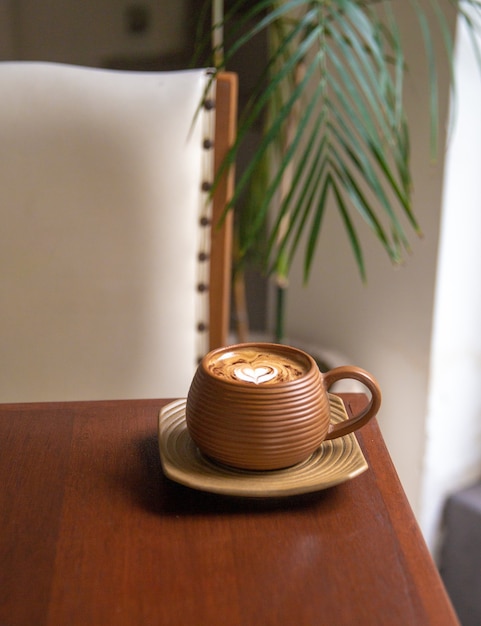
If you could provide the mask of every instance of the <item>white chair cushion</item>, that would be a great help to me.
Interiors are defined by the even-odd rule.
[[[1,217],[0,240],[0,369],[0,402],[185,396],[199,355],[197,283],[198,279],[199,215],[206,195],[200,192],[206,155],[202,148],[207,112],[195,115],[208,81],[205,70],[158,73],[128,73],[53,64],[47,63],[0,63],[0,203]]]

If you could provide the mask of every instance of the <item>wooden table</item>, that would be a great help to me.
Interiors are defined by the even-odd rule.
[[[170,481],[162,475],[157,443],[157,417],[166,400],[119,401],[4,405],[0,407],[0,622],[1,626],[101,626],[106,625],[291,626],[440,626],[458,623],[403,492],[375,420],[357,435],[370,467],[365,473],[336,487],[312,494],[280,499],[248,500],[198,492]],[[354,409],[365,399],[352,393],[343,397]]]

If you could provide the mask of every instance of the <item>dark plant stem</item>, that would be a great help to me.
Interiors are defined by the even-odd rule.
[[[237,268],[234,273],[233,282],[233,297],[234,303],[235,329],[238,343],[242,343],[248,341],[249,331],[249,327],[246,292],[246,280],[243,268]]]
[[[275,330],[275,335],[274,335],[276,343],[282,343],[285,337],[285,314],[286,294],[287,288],[282,286],[276,285],[276,307]]]

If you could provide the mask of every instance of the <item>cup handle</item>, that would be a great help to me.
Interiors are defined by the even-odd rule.
[[[379,385],[374,377],[366,371],[356,366],[342,366],[333,369],[323,374],[323,379],[326,392],[336,382],[342,379],[353,379],[357,380],[366,386],[371,393],[371,398],[367,407],[357,415],[345,421],[335,424],[331,423],[325,439],[332,439],[346,435],[363,426],[378,412],[381,404],[381,393]]]

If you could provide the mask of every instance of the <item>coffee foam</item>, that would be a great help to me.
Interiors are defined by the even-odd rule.
[[[308,368],[307,362],[284,354],[273,351],[260,350],[255,348],[239,348],[219,354],[209,362],[207,367],[210,372],[217,377],[234,382],[245,382],[257,385],[262,384],[274,384],[294,380],[305,374]]]

